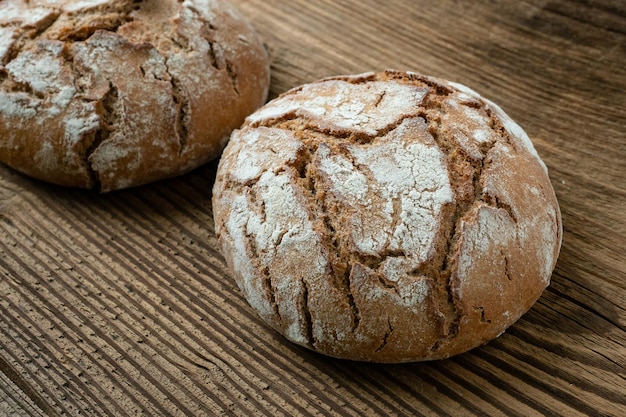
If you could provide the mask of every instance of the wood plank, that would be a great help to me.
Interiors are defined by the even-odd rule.
[[[108,195],[56,187],[28,179],[0,165],[0,415],[199,415],[276,416],[314,415],[359,416],[407,415],[416,416],[541,416],[626,415],[626,209],[626,3],[620,0],[427,1],[317,1],[232,0],[258,29],[272,54],[272,97],[294,86],[326,76],[391,68],[412,70],[462,82],[497,102],[528,131],[549,170],[563,213],[564,244],[551,285],[531,311],[497,340],[466,354],[444,361],[398,365],[365,364],[326,358],[289,343],[265,325],[243,299],[216,248],[210,201],[216,162],[182,177]]]
[[[37,396],[32,392],[26,393],[17,385],[16,381],[20,381],[28,391],[30,388],[29,384],[21,380],[20,376],[13,374],[9,377],[0,371],[0,415],[4,416],[21,417],[26,417],[45,416],[43,410],[30,398]],[[45,402],[41,402],[50,414],[55,412],[48,408]],[[0,367],[2,369],[9,369],[11,368],[3,363]]]

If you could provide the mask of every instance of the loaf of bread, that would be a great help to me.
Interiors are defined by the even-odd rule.
[[[269,82],[269,60],[266,50],[248,22],[225,0],[156,0],[144,1],[122,0],[2,0],[0,4],[0,161],[28,175],[61,185],[100,189],[104,192],[143,184],[184,173],[218,156],[233,129],[238,128],[246,117],[266,101]]]
[[[290,90],[249,116],[241,129],[234,132],[220,162],[213,197],[214,217],[221,250],[243,295],[264,320],[291,341],[332,357],[387,363],[440,359],[465,352],[500,335],[532,306],[548,284],[560,249],[562,228],[559,209],[548,174],[526,133],[496,105],[468,88],[455,83],[411,73],[390,71],[326,79]]]

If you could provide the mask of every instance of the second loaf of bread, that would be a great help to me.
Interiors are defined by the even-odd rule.
[[[239,127],[245,118],[266,100],[269,83],[269,58],[264,47],[248,21],[226,0],[158,0],[144,1],[122,0],[46,1],[4,0],[0,4],[0,161],[28,175],[58,184],[106,191],[140,185],[186,172],[218,156],[233,129]]]

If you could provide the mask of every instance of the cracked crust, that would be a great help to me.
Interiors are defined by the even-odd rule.
[[[218,156],[233,129],[239,127],[246,116],[264,103],[269,87],[269,60],[265,49],[250,26],[227,1],[124,0],[39,1],[7,0],[0,4],[0,161],[33,177],[62,185],[99,189],[103,192],[139,185],[184,173]]]
[[[548,283],[561,246],[561,222],[559,208],[544,165],[523,130],[496,105],[464,86],[411,73],[389,71],[326,79],[291,90],[249,116],[241,129],[234,132],[221,160],[214,189],[213,204],[216,229],[222,251],[244,296],[266,322],[294,342],[333,357],[379,362],[400,362],[437,359],[459,354],[497,337],[531,307]]]

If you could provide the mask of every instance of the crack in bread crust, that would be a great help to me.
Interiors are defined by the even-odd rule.
[[[333,223],[333,219],[337,216],[329,211],[325,188],[317,186],[319,178],[316,178],[315,174],[307,174],[308,182],[310,185],[312,200],[317,203],[318,210],[315,213],[318,217],[317,223],[323,226],[320,228],[323,235],[322,241],[326,244],[327,256],[330,256],[330,272],[335,278],[336,287],[344,294],[350,307],[352,318],[351,330],[355,332],[360,323],[360,318],[361,314],[352,294],[350,279],[351,270],[352,266],[350,262],[346,262],[341,258],[342,248],[341,236],[336,232],[336,227]],[[310,165],[307,165],[307,172],[310,171]]]
[[[484,199],[481,182],[485,161],[484,157],[494,145],[495,141],[480,144],[480,153],[483,158],[473,158],[466,152],[459,148],[457,141],[443,125],[442,118],[447,113],[442,100],[450,95],[450,91],[439,84],[431,82],[433,89],[426,98],[424,105],[427,109],[423,116],[429,125],[429,130],[440,150],[446,155],[448,170],[452,187],[455,191],[455,204],[451,209],[446,221],[442,222],[445,230],[441,238],[443,250],[438,253],[438,259],[433,264],[431,274],[437,277],[440,305],[447,319],[447,325],[444,330],[442,338],[436,341],[430,349],[434,353],[445,346],[446,342],[456,336],[462,314],[458,307],[458,296],[451,286],[451,276],[458,250],[457,246],[459,225],[477,201]],[[459,105],[480,109],[484,106],[478,101],[466,102]]]
[[[177,108],[176,127],[176,133],[180,148],[177,154],[182,155],[186,148],[189,136],[189,131],[188,127],[191,113],[191,108],[189,96],[189,92],[184,87],[181,83],[168,69],[172,91],[173,100]]]
[[[299,209],[316,235],[327,266],[319,279],[332,284],[325,289],[342,295],[339,299],[327,292],[329,304],[320,304],[318,284],[309,276],[301,279],[300,317],[305,323],[301,333],[309,347],[332,356],[387,362],[442,358],[457,350],[456,339],[469,339],[467,321],[471,314],[477,314],[476,322],[493,329],[497,325],[490,306],[477,302],[469,307],[461,291],[467,291],[460,279],[461,258],[467,251],[467,230],[479,222],[473,220],[481,213],[503,213],[517,230],[508,247],[500,246],[497,253],[504,280],[518,286],[520,265],[510,255],[522,250],[520,220],[514,201],[493,184],[493,172],[501,169],[497,162],[502,155],[518,153],[542,175],[540,161],[524,140],[512,136],[516,128],[502,118],[497,107],[466,88],[415,74],[389,72],[349,77],[335,77],[293,89],[250,116],[244,127],[233,136],[220,164],[214,194],[218,235],[233,233],[221,218],[229,214],[221,199],[255,188],[266,171],[288,175],[291,188],[306,197]],[[424,342],[406,342],[411,345],[427,344],[402,353],[403,339],[417,337],[406,333],[406,317],[395,316],[395,307],[410,314],[424,326]],[[323,305],[337,309],[335,325],[321,321]],[[537,177],[539,193],[552,205],[542,184],[548,177]],[[485,341],[482,335],[466,342],[467,349]],[[553,225],[558,239],[560,223],[557,207]],[[389,312],[374,306],[382,299],[388,300]],[[241,141],[250,135],[259,135],[252,143]],[[533,302],[544,287],[533,290]],[[236,251],[236,247],[225,245],[222,251]],[[406,174],[420,182],[403,181]],[[254,277],[236,276],[240,283]],[[548,255],[541,262],[554,266]],[[255,149],[270,149],[270,153],[256,153]],[[557,243],[545,235],[546,245]],[[268,297],[280,301],[272,289]],[[431,225],[424,232],[417,225]],[[439,164],[445,167],[443,173],[437,172]]]

